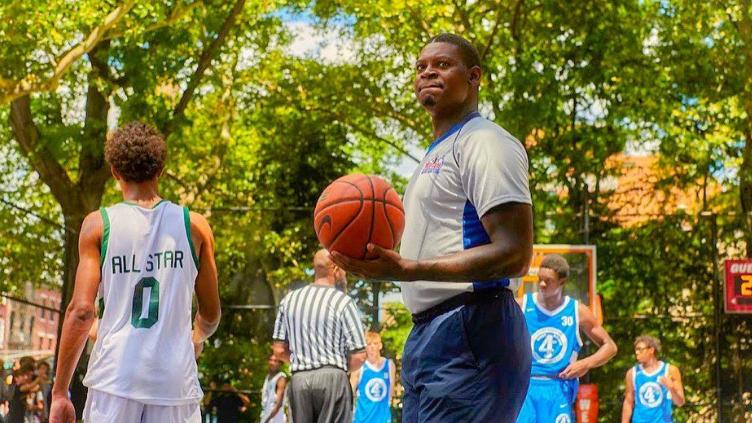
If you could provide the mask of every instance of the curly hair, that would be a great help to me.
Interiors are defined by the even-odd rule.
[[[136,121],[127,123],[115,132],[112,137],[107,140],[105,146],[105,159],[127,182],[142,182],[150,180],[159,175],[164,167],[167,156],[166,144],[163,136],[156,128],[141,122]]]

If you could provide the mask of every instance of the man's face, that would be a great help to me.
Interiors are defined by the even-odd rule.
[[[654,349],[646,344],[642,342],[638,342],[635,346],[635,357],[638,362],[642,364],[646,363],[652,358],[655,353]]]
[[[275,372],[279,370],[280,366],[280,360],[275,357],[273,355],[269,357],[268,362],[269,370]]]
[[[27,373],[22,373],[17,376],[13,379],[17,386],[18,385],[26,384],[30,382],[31,381],[32,373],[30,372],[25,372]]]
[[[560,278],[554,270],[547,268],[540,268],[538,273],[539,279],[539,295],[547,299],[562,295],[562,288],[566,279]]]
[[[468,97],[476,91],[480,78],[480,69],[476,67],[470,69],[464,64],[460,48],[450,43],[437,42],[426,45],[421,52],[415,64],[416,73],[414,87],[417,99],[429,112],[434,111],[450,110],[454,108],[462,107],[468,101]]]

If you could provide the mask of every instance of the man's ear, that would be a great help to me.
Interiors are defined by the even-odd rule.
[[[479,66],[474,66],[468,70],[468,82],[471,86],[478,87],[479,87],[482,74],[482,72]]]

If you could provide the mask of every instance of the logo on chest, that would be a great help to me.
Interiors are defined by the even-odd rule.
[[[531,338],[531,347],[533,355],[536,361],[541,364],[546,364],[557,363],[563,359],[567,350],[567,338],[563,332],[558,329],[551,327],[545,327],[535,331]]]
[[[368,381],[365,387],[365,395],[370,401],[375,402],[379,402],[385,398],[387,394],[387,387],[385,381],[377,378],[373,378]]]
[[[641,404],[646,407],[651,408],[655,408],[661,405],[663,401],[663,391],[658,383],[654,382],[647,382],[642,385],[639,390],[639,399]]]
[[[425,163],[424,164],[420,174],[439,174],[444,165],[444,161],[443,157],[436,156]]]

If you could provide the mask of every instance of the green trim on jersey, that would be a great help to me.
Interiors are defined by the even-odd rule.
[[[192,238],[191,228],[190,213],[188,207],[183,207],[183,212],[186,231],[187,237],[194,263],[197,269],[199,269],[199,260],[195,250],[194,244]]]
[[[106,257],[109,240],[110,230],[110,222],[105,208],[101,207],[99,210],[102,217],[103,223],[104,225],[102,241],[100,248],[100,269],[103,267],[104,261]]]
[[[148,209],[150,208],[145,207],[144,207],[134,202],[128,201],[124,201],[121,203],[131,206],[140,207]],[[151,207],[150,209],[154,209],[158,207],[160,205],[164,203],[169,202],[169,200],[163,199],[160,200],[160,201]]]
[[[103,317],[105,304],[104,302],[104,298],[102,297],[101,296],[98,300],[98,313],[97,313],[100,320]]]

